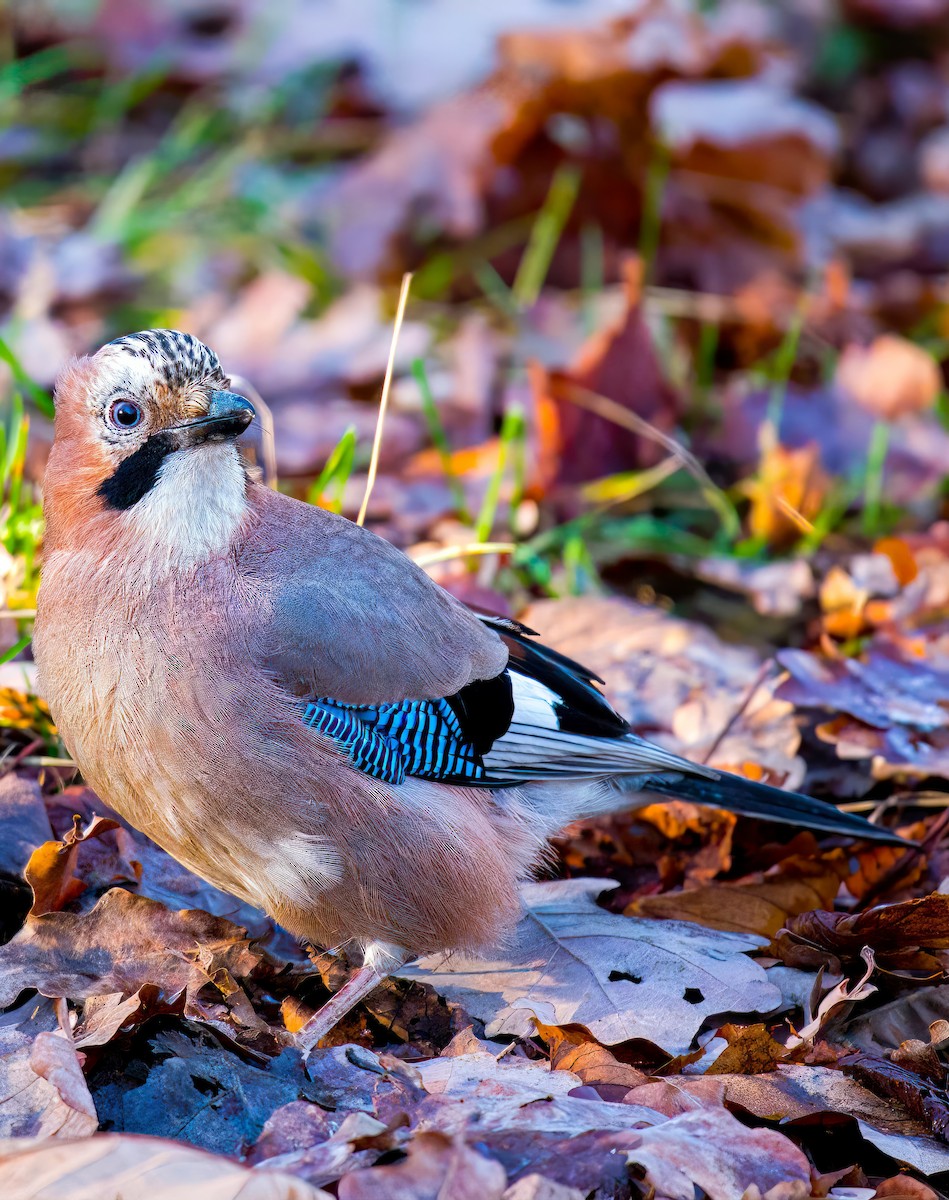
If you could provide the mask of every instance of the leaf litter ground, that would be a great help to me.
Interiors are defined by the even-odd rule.
[[[224,19],[180,23],[148,0],[79,17],[55,6],[11,6],[0,83],[8,130],[3,146],[0,510],[0,650],[28,636],[43,545],[38,483],[50,437],[47,389],[64,360],[132,327],[175,324],[199,334],[272,405],[281,486],[354,516],[361,501],[399,274],[415,270],[369,520],[466,600],[521,616],[559,649],[590,665],[639,732],[698,760],[847,803],[922,843],[921,851],[845,844],[673,802],[563,833],[547,878],[525,888],[525,915],[512,940],[478,961],[434,955],[378,990],[304,1066],[288,1035],[347,977],[339,955],[308,955],[265,917],[193,876],[77,784],[22,653],[0,680],[0,1192],[9,1197],[204,1193],[230,1197],[694,1198],[930,1197],[949,1180],[949,919],[945,815],[949,758],[949,536],[945,509],[949,88],[937,24],[946,6],[810,5],[791,16],[750,2],[699,13],[656,0],[625,14],[590,0],[583,24],[549,0],[489,1],[445,22],[400,11],[401,37],[384,37],[356,3],[314,33],[291,0],[273,6],[265,39],[255,3],[227,6]],[[518,547],[458,560],[473,541]],[[342,69],[326,60],[342,44],[363,59]],[[440,72],[404,69],[416,46]]]

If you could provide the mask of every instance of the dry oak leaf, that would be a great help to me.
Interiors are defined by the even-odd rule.
[[[428,1093],[462,1100],[474,1095],[516,1100],[524,1104],[566,1095],[583,1081],[578,1076],[562,1069],[554,1070],[551,1064],[532,1061],[512,1053],[499,1057],[496,1048],[477,1038],[470,1028],[455,1036],[441,1055],[415,1064],[415,1069]]]
[[[15,1140],[0,1144],[0,1194],[7,1200],[87,1200],[91,1197],[119,1197],[123,1200],[181,1200],[185,1197],[200,1197],[204,1200],[333,1200],[328,1193],[282,1172],[252,1171],[228,1159],[173,1141],[137,1135],[103,1134],[80,1141],[35,1142]]]
[[[85,891],[86,883],[73,874],[80,846],[85,841],[121,827],[118,822],[109,818],[94,816],[88,828],[84,832],[81,827],[81,817],[75,816],[73,827],[62,840],[45,842],[34,850],[25,869],[25,877],[33,892],[34,898],[30,913],[32,917],[59,911]]]
[[[627,915],[691,921],[710,928],[774,937],[790,917],[816,909],[830,909],[849,868],[844,850],[835,850],[816,858],[793,856],[785,859],[769,871],[732,883],[714,883],[692,890],[645,897],[634,901],[624,910]]]
[[[500,1163],[485,1156],[466,1144],[462,1137],[430,1132],[417,1134],[409,1145],[406,1159],[396,1164],[350,1172],[341,1179],[338,1188],[339,1200],[378,1200],[383,1196],[391,1200],[483,1200],[502,1200],[507,1184],[506,1172]]]
[[[677,397],[665,379],[653,341],[641,309],[641,267],[634,261],[625,266],[625,307],[616,321],[590,337],[566,371],[546,371],[535,363],[529,374],[537,408],[550,424],[548,452],[543,457],[542,470],[550,476],[539,481],[545,490],[557,485],[581,483],[619,472],[655,465],[668,451],[657,442],[627,428],[595,409],[591,412],[586,405],[619,406],[618,419],[629,411],[666,435],[673,433],[679,409]]]
[[[855,914],[821,911],[807,912],[791,918],[775,940],[778,951],[789,965],[816,965],[826,963],[836,970],[841,962],[857,962],[863,947],[870,947],[874,952],[878,965],[886,969],[922,970],[941,973],[945,966],[932,952],[949,948],[949,895],[935,893],[921,898],[888,905],[880,905]]]
[[[18,1009],[0,1017],[0,1137],[74,1138],[90,1136],[98,1127],[99,1121],[73,1042],[59,1028],[53,1005],[47,1000],[33,998]]]
[[[630,1090],[645,1083],[648,1077],[632,1065],[622,1062],[607,1049],[594,1040],[574,1030],[545,1025],[536,1021],[537,1034],[548,1045],[551,1069],[569,1072],[580,1080],[583,1085],[594,1087],[604,1100],[620,1102]]]
[[[851,345],[846,347],[837,364],[835,381],[862,406],[880,420],[889,421],[930,408],[935,404],[942,389],[942,377],[937,362],[929,352],[895,334],[883,334],[868,346]]]
[[[839,1070],[820,1066],[778,1065],[774,1071],[759,1075],[718,1075],[713,1079],[680,1077],[674,1081],[678,1091],[702,1104],[709,1103],[709,1085],[724,1089],[724,1101],[727,1106],[768,1121],[812,1121],[814,1117],[827,1113],[838,1113],[854,1119],[862,1136],[888,1155],[927,1174],[949,1170],[949,1147],[933,1138],[928,1128],[891,1099],[878,1096]],[[633,1098],[640,1102],[650,1101],[644,1089],[639,1089]]]
[[[223,969],[231,979],[245,978],[260,964],[262,956],[253,950],[241,927],[198,910],[171,912],[158,902],[116,888],[106,893],[88,914],[53,912],[31,917],[11,941],[0,947],[0,1007],[9,1005],[23,989],[34,988],[44,995],[78,1000],[118,992],[129,996],[146,984],[155,984],[167,995],[196,992]]]
[[[670,1200],[694,1200],[696,1184],[712,1200],[740,1200],[753,1184],[763,1192],[782,1184],[797,1184],[787,1200],[805,1200],[810,1193],[810,1168],[807,1158],[789,1139],[774,1131],[747,1128],[722,1107],[681,1114],[662,1124],[640,1131],[641,1145],[629,1153],[629,1161],[646,1168],[646,1181],[654,1187],[657,1194]]]
[[[913,1177],[902,1174],[882,1181],[877,1188],[871,1200],[938,1200],[938,1195],[934,1190]]]
[[[521,890],[525,911],[510,942],[475,960],[461,954],[429,956],[397,973],[401,976],[424,982],[486,1023],[486,1036],[531,1036],[536,1019],[548,1025],[580,1024],[605,1045],[642,1038],[672,1055],[688,1053],[692,1040],[707,1017],[723,1012],[760,1013],[773,1011],[781,1002],[780,992],[747,953],[765,945],[764,938],[707,930],[693,924],[619,916],[597,907],[595,897],[617,885],[609,880],[575,879],[527,885]]]
[[[895,646],[874,643],[863,660],[849,658],[827,659],[803,650],[791,649],[779,651],[775,658],[792,676],[779,687],[777,695],[801,708],[820,708],[847,714],[872,727],[886,730],[895,725],[905,725],[925,732],[949,727],[949,671],[937,662],[907,659]]]

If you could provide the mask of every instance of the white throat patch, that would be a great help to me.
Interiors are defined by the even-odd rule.
[[[133,524],[136,539],[147,551],[149,560],[161,570],[191,568],[226,550],[247,509],[246,476],[239,452],[232,443],[207,443],[173,452],[163,462],[154,486],[125,515],[125,519]]]

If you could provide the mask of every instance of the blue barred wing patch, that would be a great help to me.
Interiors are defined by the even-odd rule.
[[[457,715],[448,701],[407,701],[376,706],[346,704],[329,699],[319,699],[306,705],[303,718],[306,724],[335,741],[357,769],[389,783],[401,784],[407,775],[436,780],[468,780],[474,782],[484,778],[485,769],[481,758],[466,739]]]

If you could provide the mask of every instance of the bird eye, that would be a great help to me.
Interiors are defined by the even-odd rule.
[[[139,405],[129,400],[119,400],[112,404],[109,413],[109,418],[112,424],[124,429],[130,429],[139,425],[143,418],[143,412]]]

